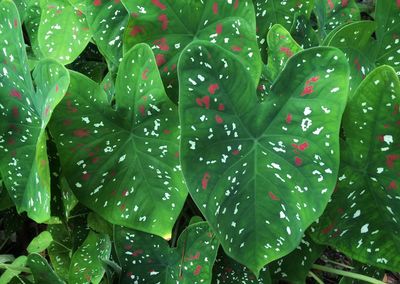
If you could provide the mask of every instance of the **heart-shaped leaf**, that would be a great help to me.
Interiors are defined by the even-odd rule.
[[[145,43],[136,46],[127,53],[120,65],[116,85],[116,98],[117,111],[112,108],[105,93],[99,85],[80,74],[72,72],[70,86],[67,95],[54,114],[50,129],[57,144],[64,173],[78,200],[111,223],[118,224],[156,234],[167,239],[171,237],[171,231],[185,200],[187,193],[180,170],[178,150],[179,139],[177,108],[166,96],[151,49]]]
[[[18,13],[13,2],[5,0],[0,3],[0,40],[3,44],[3,51],[0,55],[0,116],[2,120],[0,127],[0,173],[11,198],[16,205],[19,212],[27,211],[29,217],[37,222],[43,222],[50,218],[50,181],[48,161],[46,150],[46,138],[45,129],[54,108],[62,98],[69,83],[69,76],[64,67],[52,60],[41,61],[35,69],[33,75],[36,85],[35,93],[27,63],[27,59]]]
[[[35,283],[52,284],[65,284],[65,283],[54,271],[49,264],[45,258],[44,258],[39,254],[35,253],[28,255],[28,259],[27,264],[31,270],[35,281]]]
[[[111,252],[111,242],[108,235],[102,234],[98,234],[91,231],[84,242],[72,256],[71,261],[69,276],[69,283],[89,283],[98,284],[101,280],[105,271],[103,266],[102,259],[109,259]]]
[[[68,64],[75,60],[84,49],[88,43],[91,37],[91,32],[88,26],[84,15],[79,10],[75,8],[66,0],[49,0],[41,2],[41,18],[38,33],[38,43],[43,56],[55,59],[64,64]]]
[[[131,16],[129,23],[124,35],[124,48],[128,49],[138,43],[143,42],[147,43],[153,48],[163,81],[171,98],[178,99],[178,82],[176,72],[176,68],[179,56],[185,47],[194,40],[198,39],[214,43],[222,47],[239,58],[249,71],[254,84],[257,84],[261,70],[261,61],[256,38],[256,31],[254,9],[251,0],[219,1],[210,0],[198,1],[173,0],[175,1],[160,0],[148,1],[149,0],[123,1]]]
[[[47,248],[51,243],[53,241],[51,233],[48,231],[44,231],[39,234],[39,235],[32,239],[32,240],[28,246],[27,249],[28,253],[38,253],[42,252],[47,249]]]
[[[353,21],[360,21],[360,13],[359,9],[355,0],[328,0],[326,1],[315,1],[314,12],[318,21],[319,28],[318,32],[321,38],[323,38],[333,30],[338,27],[346,23]]]
[[[134,282],[151,284],[160,283],[166,284],[185,283],[189,284],[211,283],[212,269],[217,253],[219,245],[218,241],[206,222],[201,222],[189,226],[181,234],[176,248],[170,248],[168,244],[165,240],[154,235],[132,230],[122,227],[115,226],[114,237],[116,250],[122,271],[120,283],[134,283]]]
[[[348,67],[346,59],[340,51],[334,48],[314,48],[300,52],[292,57],[272,87],[271,92],[262,103],[258,102],[255,88],[249,79],[249,75],[237,59],[219,47],[204,43],[190,45],[181,57],[179,66],[181,135],[181,163],[190,194],[219,238],[226,253],[234,259],[250,268],[255,274],[268,263],[287,254],[298,246],[306,228],[322,214],[335,184],[339,165],[339,143],[338,138],[340,122],[347,98],[348,84]],[[196,80],[199,76],[205,80]]]
[[[347,107],[343,122],[345,140],[341,152],[341,167],[337,187],[327,208],[318,224],[314,225],[312,236],[317,242],[333,246],[358,261],[394,271],[400,271],[400,229],[398,217],[400,213],[399,201],[400,147],[399,149],[400,133],[399,121],[400,89],[400,83],[394,70],[388,66],[382,66],[371,72],[361,84]]]
[[[257,33],[259,44],[264,55],[267,49],[265,40],[270,29],[274,24],[278,24],[289,30],[294,22],[295,14],[302,15],[309,19],[313,6],[314,0],[307,0],[301,1],[291,0],[287,1],[275,0],[253,0],[256,12],[257,26]]]

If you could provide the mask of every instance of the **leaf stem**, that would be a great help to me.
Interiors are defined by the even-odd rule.
[[[313,264],[312,267],[314,269],[330,273],[347,277],[354,279],[365,281],[365,282],[375,284],[385,284],[385,282],[376,279],[368,276],[352,272],[346,271],[341,270],[326,266],[319,265],[317,264]]]
[[[309,271],[309,276],[310,276],[319,284],[324,284],[324,283],[316,274],[311,271]]]
[[[17,271],[28,273],[31,273],[31,270],[29,268],[25,267],[20,267],[10,264],[0,263],[0,271],[1,269],[8,270],[6,269]]]
[[[325,259],[323,260],[329,263],[333,263],[331,264],[337,265],[343,267],[347,269],[353,270],[354,268],[354,267],[338,262],[328,259]]]

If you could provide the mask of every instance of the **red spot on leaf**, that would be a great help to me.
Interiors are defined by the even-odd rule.
[[[323,235],[324,234],[327,234],[333,230],[334,226],[334,224],[330,224],[330,225],[326,227],[321,231]]]
[[[210,102],[210,98],[209,96],[205,96],[202,98],[196,98],[196,103],[201,107],[205,106],[206,109],[209,109]]]
[[[222,24],[217,24],[216,27],[216,32],[217,34],[221,34],[223,29],[223,28]]]
[[[15,143],[15,139],[14,138],[10,138],[7,140],[7,144],[10,145],[16,144]]]
[[[285,53],[287,57],[292,57],[294,53],[292,52],[290,48],[286,47],[281,47],[280,50],[281,52]]]
[[[296,156],[295,158],[295,162],[296,166],[301,166],[302,164],[302,159],[301,158]]]
[[[131,29],[130,35],[134,37],[138,34],[143,32],[144,31],[142,27],[135,25],[134,27],[133,25],[132,31]]]
[[[400,0],[397,0],[396,3],[398,8],[400,9]]]
[[[388,167],[389,169],[390,167],[390,169],[394,167],[394,162],[399,159],[400,159],[400,155],[397,155],[393,154],[391,155],[387,155],[386,158],[386,163]]]
[[[232,51],[238,52],[242,50],[242,48],[238,46],[233,46],[231,47]]]
[[[59,90],[59,88],[58,83],[55,88],[56,92],[60,91]]]
[[[147,80],[148,78],[147,73],[148,75],[149,70],[147,67],[142,73],[142,78],[143,80]]]
[[[158,18],[159,22],[160,21],[162,25],[162,30],[167,30],[169,21],[167,15],[165,14],[161,14]]]
[[[136,250],[130,254],[133,256],[135,256],[135,257],[140,255],[143,254],[144,250],[143,252],[143,249],[140,249]]]
[[[17,98],[17,99],[21,100],[21,93],[14,89],[12,90],[11,91],[10,96],[13,97]]]
[[[237,155],[241,152],[237,149],[236,149],[232,151],[232,154],[236,156]]]
[[[279,201],[280,200],[274,193],[270,192],[268,192],[269,197],[273,200],[275,201]]]
[[[223,119],[218,115],[216,115],[215,118],[216,122],[219,124],[223,123]]]
[[[162,10],[165,10],[166,8],[166,6],[159,1],[161,0],[151,0],[152,3],[156,6]]]
[[[214,95],[216,90],[220,87],[219,86],[218,84],[211,84],[208,89],[209,93],[212,95]]]
[[[12,114],[14,118],[18,118],[19,116],[19,111],[18,107],[13,107],[12,110]]]
[[[219,104],[218,109],[219,111],[223,111],[225,108],[224,104]]]
[[[235,10],[238,8],[239,0],[235,0],[234,7]]]
[[[167,129],[163,130],[163,133],[168,135],[169,133],[170,135],[171,131]]]
[[[301,94],[301,96],[303,96],[311,94],[315,91],[314,90],[313,86],[306,86],[303,90]]]
[[[163,54],[157,54],[156,57],[156,63],[158,67],[159,65],[159,67],[165,63],[166,62],[165,58]]]
[[[346,7],[348,4],[348,0],[342,0],[341,3],[342,7]]]
[[[85,137],[89,136],[89,132],[85,129],[76,129],[78,130],[74,130],[73,134],[75,135],[73,136],[80,137]]]
[[[388,187],[388,189],[395,190],[398,188],[396,182],[395,181],[391,181]]]
[[[288,124],[290,124],[292,120],[292,115],[289,113],[286,118],[285,122]]]
[[[14,27],[17,28],[18,26],[18,20],[16,19],[14,19]]]
[[[128,190],[124,190],[122,193],[122,196],[125,197],[128,195]]]
[[[195,276],[199,275],[201,271],[202,266],[201,265],[197,265],[193,273]]]
[[[200,252],[198,250],[195,255],[191,256],[188,257],[183,260],[187,261],[195,260],[199,259],[200,256]]]
[[[155,44],[161,49],[159,50],[168,51],[169,49],[169,47],[167,43],[165,38],[160,38],[162,39],[155,40],[154,43]]]
[[[292,146],[296,149],[302,151],[306,150],[308,148],[309,144],[306,142],[303,143],[299,145],[293,143]]]
[[[328,4],[330,8],[330,10],[333,10],[334,9],[334,5],[332,1],[333,0],[328,0]]]
[[[140,105],[139,107],[139,111],[142,116],[145,116],[145,109],[144,105]]]
[[[210,177],[209,173],[206,172],[203,177],[201,181],[202,187],[203,190],[207,189],[208,184]]]
[[[216,1],[214,4],[213,2],[213,6],[212,9],[214,14],[217,15],[218,13],[218,4]]]
[[[91,175],[88,173],[86,173],[82,175],[82,180],[86,181],[89,180]]]
[[[63,125],[66,126],[68,126],[72,124],[72,120],[70,119],[66,119],[63,121]]]
[[[101,0],[94,0],[93,5],[96,6],[100,6],[102,4]]]

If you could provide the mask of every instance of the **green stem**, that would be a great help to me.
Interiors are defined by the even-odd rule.
[[[309,271],[309,276],[310,276],[319,284],[324,284],[324,282],[315,274],[311,271]]]
[[[12,270],[17,271],[28,273],[31,273],[31,270],[29,268],[25,267],[21,267],[15,266],[11,264],[8,264],[0,263],[0,270],[2,269],[6,270],[8,269]]]
[[[385,282],[376,279],[368,276],[347,271],[345,271],[337,269],[331,267],[314,264],[312,266],[313,270],[314,269],[326,272],[343,276],[348,277],[350,278],[364,281],[368,283],[377,284],[385,284]]]
[[[354,268],[354,267],[341,263],[334,261],[333,261],[329,259],[324,259],[324,261],[343,267],[347,269],[353,270]]]

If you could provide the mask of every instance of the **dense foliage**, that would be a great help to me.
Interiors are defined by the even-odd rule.
[[[291,283],[320,282],[331,273],[339,283],[381,282],[385,273],[400,272],[400,32],[400,1],[310,0],[84,0],[0,0],[0,218],[1,226],[0,283],[276,283],[283,280]]]

